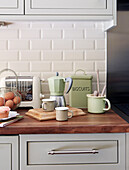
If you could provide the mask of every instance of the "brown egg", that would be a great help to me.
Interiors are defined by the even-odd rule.
[[[14,104],[19,104],[21,102],[21,98],[18,96],[16,96],[13,100]]]
[[[14,103],[13,102],[12,100],[7,100],[5,104],[5,106],[8,106],[9,108],[13,108]]]
[[[4,98],[2,97],[0,97],[0,106],[4,106]]]
[[[5,100],[12,100],[14,97],[14,93],[12,92],[8,92],[6,93],[5,94]]]

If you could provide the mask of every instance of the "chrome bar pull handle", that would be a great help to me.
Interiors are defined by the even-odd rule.
[[[91,150],[87,151],[89,150],[68,150],[60,151],[52,150],[48,152],[48,155],[56,155],[69,154],[98,154],[99,153],[97,149],[93,149]]]

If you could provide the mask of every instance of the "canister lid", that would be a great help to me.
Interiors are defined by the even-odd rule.
[[[84,70],[80,69],[76,70],[74,75],[71,75],[71,78],[74,79],[82,79],[85,80],[83,79],[88,80],[92,80],[93,76],[91,75],[87,75]],[[75,74],[79,71],[84,72],[81,74]]]

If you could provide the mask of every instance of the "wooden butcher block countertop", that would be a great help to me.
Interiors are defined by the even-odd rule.
[[[59,122],[55,120],[39,121],[24,114],[29,110],[25,109],[18,109],[17,111],[22,115],[24,115],[24,119],[21,120],[5,127],[4,128],[0,128],[0,133],[1,135],[10,134],[56,134],[63,133],[61,134],[68,133],[116,133],[129,132],[129,123],[128,123],[120,117],[112,110],[109,111],[103,114],[92,114],[88,113],[86,109],[83,111],[87,112],[87,114],[83,116],[74,117],[68,120],[69,121]]]

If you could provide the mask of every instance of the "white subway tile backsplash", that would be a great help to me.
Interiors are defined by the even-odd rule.
[[[29,62],[27,62],[19,61],[21,62],[17,61],[19,62],[15,61],[17,62],[13,61],[15,62],[12,61],[8,63],[8,68],[15,70],[17,72],[26,72],[30,71],[29,67],[30,69],[30,65]]]
[[[41,35],[41,33],[40,29],[21,29],[19,32],[19,38],[24,39],[40,39]]]
[[[68,78],[66,77],[70,77],[75,74],[75,70],[74,72],[65,72],[63,73],[63,77]]]
[[[60,71],[64,72],[68,72],[73,70],[73,63],[71,62],[65,61],[67,62],[60,61],[62,62],[58,61],[60,62],[53,62],[53,71],[62,72]]]
[[[87,50],[94,49],[95,48],[95,44],[94,40],[75,40],[74,43],[74,48],[78,50]]]
[[[105,39],[100,39],[102,40],[95,40],[95,49],[105,49]]]
[[[105,37],[105,32],[100,29],[86,29],[86,38],[89,39],[104,39]]]
[[[68,60],[69,61],[73,61],[78,60],[79,61],[84,59],[84,52],[82,51],[64,51],[63,55],[63,59],[67,61]]]
[[[8,49],[11,50],[28,50],[30,46],[29,40],[8,40]]]
[[[42,54],[42,60],[47,61],[55,61],[62,60],[62,51],[43,51]]]
[[[8,67],[8,63],[6,62],[4,62],[0,61],[0,70],[4,69]]]
[[[64,39],[83,39],[84,35],[84,33],[83,29],[81,30],[74,30],[70,29],[72,30],[64,30]]]
[[[105,72],[100,72],[99,76],[100,75],[99,79],[100,77],[100,82],[101,82],[105,83],[106,81],[106,76]]]
[[[0,51],[0,61],[9,61],[7,62],[12,61],[17,61],[19,59],[19,55],[18,51]]]
[[[30,64],[30,71],[35,72],[43,72],[47,71],[45,72],[51,71],[51,62],[48,62],[44,61],[46,62],[41,61],[37,61],[33,62],[33,60]]]
[[[35,28],[52,28],[52,23],[50,22],[32,22],[30,25],[30,26],[32,29]]]
[[[52,30],[48,29],[46,30],[42,30],[41,33],[41,38],[46,39],[59,39],[57,38],[61,39],[62,37],[62,30]]]
[[[31,40],[30,45],[31,50],[50,50],[51,48],[51,40]]]
[[[95,70],[99,70],[98,69],[101,71],[105,71],[105,61],[99,61],[95,62]]]
[[[22,76],[36,76],[41,77],[41,73],[39,72],[19,72],[19,75]]]
[[[41,59],[41,52],[39,51],[34,51],[30,50],[32,51],[20,51],[19,53],[19,57],[21,61],[40,61]]]
[[[48,83],[42,83],[41,88],[42,86],[43,91],[42,89],[43,94],[49,94],[50,93]]]
[[[16,71],[18,75],[33,75],[38,76],[45,79],[45,84],[42,90],[45,94],[45,97],[49,97],[49,92],[47,79],[55,75],[57,71],[61,74],[59,75],[66,77],[74,74],[77,69],[85,69],[86,73],[94,76],[93,81],[93,89],[95,89],[96,83],[96,70],[99,69],[100,71],[100,83],[101,87],[104,85],[106,77],[105,73],[106,71],[106,60],[105,56],[106,48],[106,38],[105,33],[103,30],[104,22],[84,21],[71,21],[67,22],[63,21],[42,21],[32,22],[26,21],[28,22],[13,22],[8,25],[8,27],[0,27],[0,68],[10,68]],[[67,103],[68,101],[68,94],[67,96]]]
[[[8,39],[6,40],[11,39],[17,39],[18,37],[18,30],[12,29],[1,29],[0,32],[0,39],[6,39],[4,40]]]
[[[81,61],[73,63],[75,64],[75,71],[78,69],[82,69],[87,71],[85,72],[90,71],[94,71],[95,69],[94,62],[92,61]]]
[[[87,73],[87,71],[85,72],[89,75],[92,75],[93,77],[92,82],[94,82],[92,83],[97,82],[97,72],[95,71],[91,72],[93,71],[88,71]]]
[[[87,51],[86,54],[86,60],[96,60],[94,61],[99,60],[104,60],[105,58],[105,51],[103,50],[94,50],[92,51]]]
[[[53,40],[53,42],[52,46],[53,50],[71,50],[73,47],[73,41],[71,40]]]
[[[5,40],[0,40],[0,50],[7,50],[8,46],[8,42]]]

